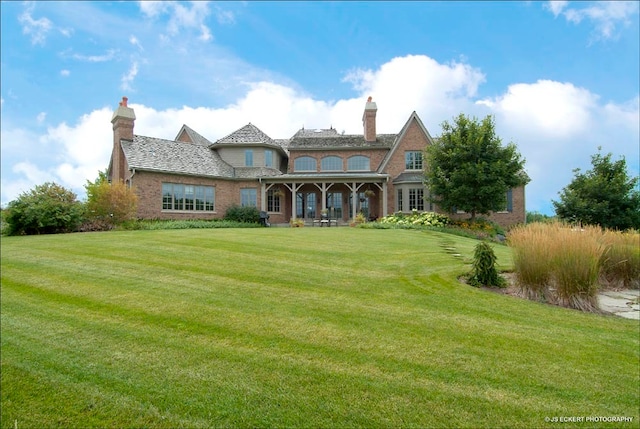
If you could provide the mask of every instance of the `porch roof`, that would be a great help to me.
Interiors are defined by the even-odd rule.
[[[268,183],[279,183],[296,181],[305,182],[332,182],[339,181],[348,182],[357,181],[361,182],[364,181],[381,182],[389,180],[389,175],[372,172],[349,173],[339,172],[335,173],[307,173],[285,174],[273,177],[262,177],[261,181]]]

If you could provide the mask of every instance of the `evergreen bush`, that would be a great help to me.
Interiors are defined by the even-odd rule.
[[[497,259],[492,247],[488,243],[483,241],[477,244],[475,248],[474,255],[473,269],[469,279],[469,283],[474,286],[492,286],[503,287],[506,283],[500,276],[496,268],[496,263]]]

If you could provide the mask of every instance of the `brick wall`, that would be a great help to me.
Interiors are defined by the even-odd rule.
[[[260,190],[258,181],[233,181],[208,178],[142,171],[137,171],[132,178],[131,182],[139,199],[137,217],[147,219],[214,219],[223,218],[227,209],[233,205],[240,205],[240,188],[255,188],[257,195],[257,203],[260,208]],[[171,183],[211,186],[215,187],[215,212],[193,211],[162,211],[162,182]]]

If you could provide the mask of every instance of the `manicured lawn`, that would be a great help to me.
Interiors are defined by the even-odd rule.
[[[467,270],[476,240],[431,232],[337,228],[270,228],[115,232],[2,238],[1,339],[1,424],[3,428],[84,427],[498,427],[639,427],[640,338],[638,321],[599,316],[512,298],[462,285],[455,278]],[[632,416],[633,422],[546,423],[547,418]],[[503,268],[511,267],[510,248],[494,246]]]

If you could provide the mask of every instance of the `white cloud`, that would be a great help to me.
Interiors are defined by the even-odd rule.
[[[132,91],[132,87],[131,85],[136,76],[138,72],[138,64],[135,60],[126,74],[122,76],[120,88],[125,91]]]
[[[115,58],[118,51],[114,49],[109,49],[105,54],[101,55],[87,55],[75,54],[71,55],[72,58],[81,61],[92,62],[94,63],[111,61]]]
[[[40,124],[44,122],[46,118],[47,114],[46,112],[40,112],[37,116],[37,122]]]
[[[131,35],[129,39],[130,44],[137,47],[138,49],[142,51],[144,50],[138,38],[132,35]]]
[[[23,34],[30,35],[32,44],[44,45],[47,35],[53,27],[53,23],[48,18],[44,17],[35,20],[32,15],[36,4],[32,3],[26,3],[26,7],[23,13],[18,18],[19,23],[22,25]]]
[[[182,30],[195,30],[200,32],[199,39],[203,41],[210,41],[213,37],[210,30],[205,23],[206,19],[210,14],[209,3],[207,2],[195,1],[188,3],[170,1],[166,2],[152,2],[143,1],[139,2],[142,13],[152,19],[159,18],[165,15],[168,16],[167,32],[171,36],[176,36],[180,34]],[[234,19],[233,14],[224,12],[218,9],[216,15],[219,22],[222,20],[227,22]],[[166,35],[160,35],[161,39],[166,38]]]
[[[64,69],[60,71],[60,75],[64,77],[68,77],[70,75],[70,71],[66,69]]]
[[[540,80],[533,84],[514,84],[509,86],[506,94],[494,99],[479,100],[477,104],[483,104],[489,107],[495,112],[507,118],[510,122],[540,135],[562,137],[571,136],[586,129],[590,124],[592,110],[596,104],[598,97],[585,89],[576,87],[570,83],[563,83],[547,80]]]
[[[587,19],[595,28],[594,33],[594,40],[605,39],[615,39],[618,35],[618,30],[620,25],[625,26],[629,24],[632,16],[638,14],[639,9],[637,1],[609,1],[587,2],[550,1],[544,7],[548,9],[557,17],[563,15],[567,21],[578,24]]]

